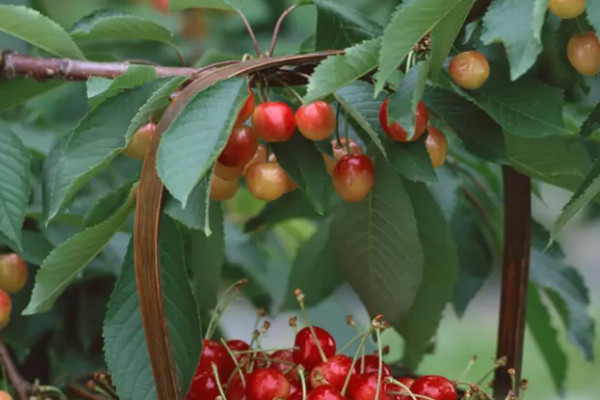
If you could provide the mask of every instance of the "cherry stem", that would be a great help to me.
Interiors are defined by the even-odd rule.
[[[376,326],[375,330],[377,339],[378,351],[378,358],[379,356],[378,365],[378,370],[377,387],[375,397],[375,399],[379,399],[379,395],[382,382],[383,359],[383,351],[381,337],[381,328]],[[364,362],[364,355],[363,360]]]
[[[351,154],[350,144],[349,135],[349,118],[348,113],[346,110],[344,114],[345,116],[345,121],[344,130],[345,142],[347,154]]]
[[[477,394],[478,393],[482,393],[487,398],[491,400],[492,400],[492,397],[487,393],[486,389],[482,387],[479,385],[468,382],[466,381],[458,380],[454,382],[456,386],[464,385],[470,387],[468,388],[476,387],[478,390]]]
[[[95,379],[99,386],[106,392],[107,392],[107,395],[113,399],[117,399],[119,398],[117,393],[113,386],[112,386],[105,373],[98,373],[100,374],[95,374]]]
[[[6,371],[6,375],[14,388],[20,400],[28,400],[28,393],[31,389],[31,384],[28,382],[20,375],[7,347],[2,339],[0,339],[0,360],[2,364]]]
[[[294,362],[286,360],[279,359],[275,359],[267,357],[252,356],[251,359],[254,360],[263,361],[267,361],[271,363],[278,363],[293,366],[297,366]]]
[[[320,341],[312,324],[304,303],[304,294],[300,292],[297,296],[296,296],[304,318],[307,325],[312,335],[316,345],[319,353],[323,362],[327,362],[327,358],[322,348]]]
[[[358,358],[360,356],[361,352],[365,345],[368,338],[372,332],[373,328],[371,327],[368,331],[363,334],[361,341],[357,350],[353,358],[353,360],[342,389],[341,395],[344,396],[350,381],[350,379]]]
[[[54,393],[61,400],[69,400],[67,396],[59,389],[53,386],[46,385],[42,386],[38,386],[40,387],[38,388],[41,393]]]
[[[236,8],[235,10],[236,12],[240,17],[244,23],[251,39],[257,55],[258,57],[262,57],[262,54],[257,40],[254,32],[248,20],[244,14],[241,10]]]
[[[242,279],[229,286],[223,294],[219,300],[211,317],[204,339],[208,339],[212,337],[217,324],[220,320],[226,307],[228,306],[233,297],[232,293],[235,294],[236,290],[241,286],[248,282],[246,279]]]
[[[343,347],[338,350],[337,354],[341,354],[342,353],[351,345],[358,340],[362,338],[363,338],[363,336],[369,334],[368,333],[362,332],[356,336],[346,343]]]
[[[269,50],[266,54],[269,58],[272,56],[276,46],[277,41],[283,20],[295,9],[299,6],[295,4],[285,10],[280,16],[277,21],[273,32],[271,44]]]
[[[287,83],[277,76],[275,75],[273,75],[269,76],[277,81],[289,92],[303,105],[305,104],[304,100],[300,94],[293,88],[287,84]]]
[[[263,352],[271,352],[280,351],[291,350],[300,349],[297,347],[291,347],[287,348],[280,348],[266,349],[262,349]],[[244,350],[240,351],[233,351],[231,352],[237,355],[254,353],[256,351],[254,350]]]
[[[461,374],[459,378],[459,380],[464,380],[469,371],[471,370],[477,359],[477,357],[476,356],[472,356],[469,362]]]
[[[224,339],[225,338],[221,338],[221,342],[226,349],[229,355],[233,361],[236,368],[235,368],[239,374],[240,377],[244,388],[246,387],[246,384],[244,375],[242,371],[241,370],[241,365],[239,364],[237,359],[235,355]],[[235,375],[235,371],[229,378],[229,379],[227,383],[228,385]]]
[[[306,400],[307,394],[307,392],[306,379],[304,374],[305,372],[304,368],[300,365],[299,364],[298,370],[297,372],[299,377],[300,377],[302,389],[302,399],[305,400]]]
[[[501,358],[493,362],[495,363],[494,368],[493,368],[489,371],[478,381],[477,380],[476,386],[480,386],[496,369],[500,367],[505,366],[506,362],[506,358]]]
[[[219,376],[217,367],[215,363],[213,362],[212,361],[211,365],[213,373],[217,386],[219,392],[221,397],[224,399],[222,400],[226,400],[226,397],[221,384]]]
[[[338,147],[341,147],[342,145],[340,138],[339,126],[339,122],[337,122],[336,125],[335,130],[335,134],[336,142]],[[339,102],[337,103],[336,116],[336,121],[339,121],[339,117],[341,108],[341,106]]]
[[[412,400],[416,400],[416,395],[412,393],[412,392],[409,387],[391,377],[389,377],[385,380],[389,383],[393,383],[393,384],[401,387],[404,391],[405,392],[396,392],[392,391],[387,394],[393,394],[404,395],[404,396],[408,395]]]
[[[167,42],[166,45],[174,50],[176,54],[179,59],[180,63],[182,67],[186,67],[188,65],[187,64],[184,57],[182,53],[178,47],[172,43]]]

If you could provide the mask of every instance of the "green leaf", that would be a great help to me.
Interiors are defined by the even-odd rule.
[[[100,223],[108,218],[113,214],[117,212],[120,207],[126,202],[130,194],[131,189],[135,182],[132,180],[127,182],[116,189],[108,193],[97,201],[89,210],[85,216],[82,226],[84,229],[91,227]]]
[[[423,247],[424,259],[423,277],[413,304],[409,311],[403,315],[401,320],[394,324],[394,328],[402,335],[405,341],[403,364],[416,369],[436,333],[443,310],[452,297],[453,288],[457,278],[458,267],[457,250],[452,237],[450,228],[439,206],[425,185],[405,182],[405,186],[413,206],[417,222],[418,236]]]
[[[600,32],[600,4],[597,2],[592,0],[586,2],[586,11],[587,19],[590,23],[596,32]]]
[[[343,273],[363,302],[371,315],[383,313],[388,321],[395,323],[410,309],[417,294],[417,290],[422,278],[424,263],[423,250],[418,236],[417,225],[412,204],[401,179],[384,163],[379,162],[376,168],[376,181],[372,192],[365,200],[355,203],[345,203],[338,207],[331,226],[332,242],[340,267]]]
[[[566,380],[568,359],[558,340],[558,333],[551,323],[550,315],[546,307],[542,301],[541,292],[535,285],[529,285],[527,303],[527,325],[536,344],[549,369],[552,380],[558,392],[561,393],[564,391],[564,385]]]
[[[8,239],[15,250],[22,251],[21,234],[26,211],[29,201],[30,189],[30,154],[16,134],[11,130],[9,126],[0,120],[0,149],[2,149],[0,157],[0,232]]]
[[[61,80],[50,80],[39,82],[30,78],[10,78],[12,79],[0,81],[0,93],[3,93],[0,97],[0,112],[24,103],[34,98],[61,86],[65,85],[69,82]]]
[[[126,400],[156,400],[157,396],[146,343],[138,299],[133,261],[133,249],[131,243],[122,271],[109,302],[103,329],[105,359],[120,398]],[[162,221],[160,239],[162,280],[164,304],[167,317],[167,324],[173,344],[173,350],[180,380],[179,384],[184,394],[187,390],[198,361],[201,349],[201,333],[199,316],[185,268],[183,241],[181,233],[170,219],[166,218]]]
[[[182,223],[187,227],[191,229],[203,231],[206,235],[210,235],[211,231],[209,215],[210,205],[210,182],[212,175],[212,168],[200,181],[196,186],[190,195],[187,206],[183,207],[181,203],[173,197],[169,197],[165,206],[165,212],[172,218]]]
[[[263,227],[271,227],[283,221],[293,218],[317,218],[318,214],[300,191],[293,191],[273,201],[267,202],[259,214],[253,217],[247,221],[244,227],[245,232],[253,231]]]
[[[600,127],[600,103],[598,103],[593,110],[588,116],[582,125],[580,131],[580,135],[584,137],[588,137],[589,136]]]
[[[214,163],[220,153],[224,148],[237,116],[248,97],[248,88],[245,78],[232,78],[218,83],[196,94],[188,103],[162,136],[157,155],[157,170],[162,180],[169,191],[185,208],[191,193],[196,185]]]
[[[28,263],[36,265],[41,265],[43,261],[53,249],[53,246],[41,233],[32,231],[24,230],[22,234],[23,251],[22,256]]]
[[[73,196],[80,189],[109,162],[119,154],[125,146],[125,136],[131,120],[152,93],[161,85],[162,81],[155,81],[123,93],[106,101],[88,113],[73,130],[54,147],[46,160],[44,167],[44,220],[46,224],[51,221]]]
[[[319,214],[323,215],[326,211],[332,192],[331,178],[327,173],[325,164],[322,156],[314,143],[298,133],[296,133],[291,139],[285,142],[272,143],[272,148],[280,165],[289,175]]]
[[[230,1],[224,0],[169,0],[170,11],[173,11],[171,12],[183,10],[189,8],[203,8],[223,10],[233,10],[234,8],[230,3]]]
[[[453,18],[462,13],[464,9],[472,4],[474,0],[457,0],[453,1],[441,0],[421,0],[411,2],[401,5],[392,17],[391,21],[385,29],[382,40],[382,49],[380,53],[379,63],[380,67],[377,84],[375,89],[377,94],[382,91],[387,80],[401,64],[404,59],[420,39],[433,30],[441,23],[443,28],[448,28],[446,18]],[[436,62],[440,62],[437,58],[441,56],[444,45],[436,50]]]
[[[507,157],[502,128],[497,124],[484,112],[468,101],[448,90],[438,88],[428,87],[424,94],[423,100],[429,108],[435,112],[459,137],[468,151],[491,162],[505,162]]]
[[[362,41],[371,39],[380,35],[382,31],[381,26],[369,19],[363,14],[352,8],[346,4],[341,4],[327,0],[315,0],[317,11],[316,46],[316,50],[326,50],[346,48]]]
[[[511,67],[511,79],[516,80],[524,74],[532,67],[543,48],[542,43],[541,31],[549,0],[504,0],[495,2],[490,6],[483,19],[483,30],[481,39],[485,44],[502,43],[507,52]]]
[[[600,158],[596,160],[596,161],[584,181],[579,188],[573,195],[567,204],[563,208],[561,213],[555,221],[550,233],[549,244],[551,244],[556,238],[558,234],[566,224],[600,193]]]
[[[9,34],[17,37],[47,52],[57,56],[66,58],[83,59],[85,58],[81,51],[65,31],[55,22],[32,9],[20,6],[8,5],[0,5],[0,30]]]
[[[107,88],[99,93],[94,93],[91,97],[89,89],[88,92],[89,101],[92,107],[95,107],[109,98],[114,97],[122,91],[128,89],[132,89],[157,79],[156,71],[153,67],[140,65],[133,65],[128,68],[126,73],[110,81],[111,82]],[[90,86],[88,81],[88,90]]]
[[[128,39],[147,40],[163,42],[168,42],[172,39],[172,34],[167,28],[156,22],[137,16],[122,12],[110,10],[102,10],[86,17],[74,25],[70,32],[71,36],[76,39],[81,38],[97,38]]]
[[[532,246],[530,280],[537,285],[540,290],[545,290],[549,298],[554,305],[567,329],[568,338],[574,345],[580,349],[586,359],[591,362],[594,358],[594,321],[590,316],[587,309],[590,303],[589,294],[583,278],[577,270],[567,265],[561,249],[556,243],[545,249],[547,242],[547,232],[539,224],[534,224],[532,234]]]
[[[29,304],[23,313],[27,315],[36,314],[50,310],[56,300],[83,268],[103,249],[127,218],[134,206],[136,189],[132,189],[128,198],[114,214],[101,223],[85,229],[63,242],[50,253],[41,266],[36,275],[34,288]]]
[[[307,88],[307,92],[304,97],[305,103],[310,103],[316,100],[327,96],[339,89],[353,82],[362,76],[374,69],[377,65],[380,43],[380,39],[375,39],[360,43],[346,49],[343,55],[337,55],[331,56],[322,61],[315,69],[309,80]]]
[[[436,173],[431,163],[430,157],[425,145],[425,141],[426,137],[422,137],[418,141],[407,143],[402,143],[393,141],[386,137],[383,140],[390,166],[400,175],[411,181],[431,182],[435,182],[437,179]]]
[[[336,288],[344,281],[335,256],[330,237],[330,222],[328,221],[319,225],[315,233],[307,240],[300,245],[289,276],[284,307],[286,309],[298,309],[298,303],[294,293],[294,289],[301,289],[306,297],[305,304],[309,307],[317,304],[333,293]]]

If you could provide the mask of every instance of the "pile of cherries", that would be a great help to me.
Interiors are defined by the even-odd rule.
[[[204,338],[201,358],[185,400],[376,400],[408,400],[416,398],[434,400],[458,400],[455,384],[445,377],[434,375],[420,377],[416,379],[406,377],[395,379],[390,368],[380,357],[384,349],[379,349],[378,355],[364,355],[364,343],[374,333],[379,333],[388,326],[380,315],[373,320],[370,330],[360,333],[353,341],[362,340],[353,358],[337,352],[336,342],[332,335],[324,329],[311,324],[303,304],[303,293],[297,290],[296,294],[308,325],[295,333],[294,347],[287,349],[266,350],[260,347],[260,338],[267,331],[269,324],[265,323],[262,330],[254,332],[251,344],[241,340],[217,341]],[[296,330],[295,317],[290,324]]]

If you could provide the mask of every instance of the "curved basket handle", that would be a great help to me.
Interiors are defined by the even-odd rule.
[[[327,51],[308,54],[249,60],[203,73],[183,90],[165,112],[159,123],[143,165],[138,192],[135,216],[134,233],[134,250],[135,272],[139,301],[150,360],[159,400],[181,400],[182,396],[167,323],[163,300],[160,266],[159,232],[160,228],[160,218],[163,202],[164,186],[156,171],[156,154],[161,136],[180,113],[191,97],[208,87],[222,80],[237,76],[288,65],[314,64],[331,55],[340,54],[340,51]]]

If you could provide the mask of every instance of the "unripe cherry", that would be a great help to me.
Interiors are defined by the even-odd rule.
[[[10,316],[12,309],[12,302],[10,297],[4,290],[0,289],[0,329],[4,328],[8,324],[10,320]]]
[[[252,158],[251,159],[245,166],[242,174],[245,176],[248,169],[254,164],[266,161],[266,149],[263,145],[259,144]]]
[[[468,89],[478,89],[486,82],[490,74],[490,67],[487,59],[484,55],[477,51],[466,51],[455,56],[450,63],[449,68],[449,73],[454,82],[463,88]]]
[[[336,123],[336,118],[335,113],[330,104],[322,100],[319,100],[307,105],[303,105],[296,111],[295,118],[296,125],[301,134],[308,139],[315,141],[324,140],[330,137],[335,129]]]
[[[156,125],[154,122],[150,122],[138,129],[131,137],[124,151],[125,155],[133,159],[143,159],[147,153],[150,146],[150,143],[156,131]]]
[[[23,287],[27,281],[28,271],[26,262],[21,256],[15,253],[6,254],[0,255],[0,289],[2,289],[9,293],[13,294],[19,292]]]
[[[568,19],[575,18],[582,14],[585,10],[585,0],[550,0],[548,7],[551,12],[558,17],[564,19]]]
[[[425,144],[430,157],[431,162],[434,168],[438,168],[443,165],[446,159],[448,147],[448,143],[446,138],[444,134],[438,129],[434,127],[430,126],[428,129],[428,134],[426,138]]]
[[[246,171],[245,180],[249,191],[255,198],[266,201],[272,201],[282,196],[288,188],[288,176],[278,163],[270,162],[261,162],[253,165]]]
[[[567,55],[571,64],[580,74],[590,76],[597,74],[600,70],[600,43],[596,34],[592,30],[585,33],[586,34],[573,36],[569,41],[567,47]]]
[[[241,174],[244,166],[238,166],[232,167],[226,166],[217,161],[214,168],[214,174],[222,179],[227,180],[232,180],[237,179]]]
[[[0,400],[13,400],[13,397],[8,392],[4,391],[0,391]]]
[[[239,178],[235,178],[231,180],[227,180],[223,179],[216,175],[213,175],[212,180],[211,178],[210,195],[211,199],[219,201],[227,200],[233,197],[237,192],[239,185]]]

